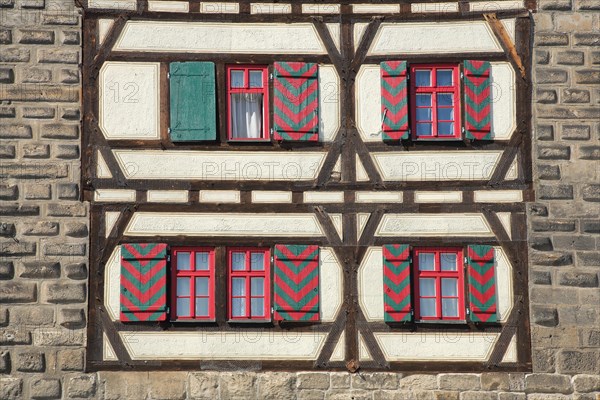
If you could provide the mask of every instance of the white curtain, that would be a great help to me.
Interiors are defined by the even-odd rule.
[[[262,111],[263,105],[262,99],[263,95],[259,93],[235,93],[231,95],[231,112],[232,134],[232,138],[262,138]]]

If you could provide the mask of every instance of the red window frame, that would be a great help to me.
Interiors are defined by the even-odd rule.
[[[270,140],[269,111],[269,79],[268,66],[264,65],[227,65],[226,69],[227,95],[227,129],[229,141],[266,141]],[[232,138],[232,126],[231,119],[232,115],[231,108],[231,94],[235,93],[258,93],[263,94],[263,119],[262,124],[263,130],[260,138]],[[262,82],[262,88],[249,88],[249,75],[250,71],[260,71],[262,72],[263,81]],[[244,71],[244,88],[231,88],[231,71]]]
[[[459,139],[462,135],[461,131],[460,108],[460,89],[459,68],[458,64],[417,64],[410,66],[410,75],[411,125],[412,135],[413,139],[435,139],[439,140],[450,139]],[[417,135],[417,121],[416,114],[417,108],[427,108],[425,107],[417,107],[416,102],[416,98],[417,94],[431,94],[431,120],[432,128],[431,135]],[[453,95],[453,120],[438,120],[437,103],[437,93],[449,93]],[[447,70],[452,69],[453,86],[437,86],[437,70]],[[426,70],[431,71],[431,86],[427,87],[416,87],[416,71],[421,71]],[[454,135],[438,135],[438,122],[453,122]]]
[[[215,317],[215,249],[211,247],[178,247],[172,248],[171,255],[171,297],[172,301],[171,308],[171,320],[174,321],[198,320],[213,321]],[[179,316],[177,310],[177,299],[180,297],[190,297],[190,316]],[[177,282],[178,278],[190,278],[190,296],[177,296]],[[195,286],[197,277],[208,277],[208,296],[197,296]],[[196,270],[196,258],[195,254],[199,252],[209,252],[208,260],[209,270]],[[195,303],[196,298],[208,298],[208,316],[196,316]],[[177,267],[178,254],[190,252],[190,270],[178,270]]]
[[[228,286],[228,318],[233,321],[256,320],[271,320],[271,300],[270,263],[270,248],[246,247],[227,248]],[[233,316],[232,310],[233,290],[233,278],[246,278],[244,296],[234,296],[237,298],[245,298],[246,316]],[[264,267],[262,271],[254,271],[250,269],[251,257],[251,253],[263,253]],[[238,252],[243,252],[246,254],[245,259],[245,269],[233,271],[232,254]],[[251,296],[251,278],[258,277],[263,278],[263,296]],[[252,315],[251,308],[251,298],[264,298],[264,304],[263,315]]]
[[[465,300],[463,248],[449,248],[431,247],[429,248],[417,248],[413,250],[413,261],[415,304],[415,320],[465,320]],[[435,279],[435,296],[428,296],[425,298],[436,298],[436,315],[427,317],[421,316],[420,301],[422,297],[420,293],[420,278],[428,278]],[[443,253],[452,253],[456,254],[457,266],[456,271],[442,271],[440,264],[440,255]],[[457,296],[446,296],[442,297],[441,286],[442,278],[457,278]],[[454,317],[442,315],[442,298],[457,298],[458,316]],[[434,253],[434,271],[419,271],[419,253]]]

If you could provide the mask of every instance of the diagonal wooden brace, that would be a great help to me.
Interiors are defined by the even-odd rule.
[[[522,78],[526,78],[526,72],[521,59],[517,52],[515,45],[508,34],[502,23],[497,18],[496,13],[485,13],[483,15],[485,19],[497,38],[501,43],[502,47],[507,51],[512,60],[519,70]]]

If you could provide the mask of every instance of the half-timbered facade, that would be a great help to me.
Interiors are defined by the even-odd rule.
[[[90,291],[87,363],[90,369],[216,368],[253,365],[266,369],[377,369],[439,371],[530,370],[525,202],[531,200],[530,53],[530,4],[509,1],[412,3],[364,2],[310,3],[90,0],[85,2],[83,74],[84,194],[91,203]]]

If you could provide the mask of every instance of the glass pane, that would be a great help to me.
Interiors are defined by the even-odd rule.
[[[457,282],[457,278],[442,278],[442,283],[441,281],[442,289],[442,296],[445,297],[449,296],[456,297],[458,296]]]
[[[262,298],[252,298],[251,301],[251,315],[255,317],[258,316],[264,316],[264,299]]]
[[[431,136],[432,132],[432,124],[430,123],[418,123],[417,126],[417,135],[420,136]]]
[[[457,255],[454,253],[441,253],[440,258],[441,270],[444,271],[456,271],[457,269]]]
[[[435,299],[425,298],[421,298],[420,301],[420,313],[422,317],[435,317],[436,315],[436,308]]]
[[[434,254],[432,253],[419,253],[419,260],[418,258],[419,266],[419,270],[424,271],[430,271],[435,270],[434,261]]]
[[[247,278],[233,278],[232,281],[232,296],[244,296],[245,294],[245,279]]]
[[[416,97],[416,106],[431,106],[431,95],[429,94],[417,94]]]
[[[195,301],[195,315],[198,317],[209,317],[208,304],[209,299],[207,298],[197,298]]]
[[[441,93],[437,94],[437,102],[438,106],[452,106],[453,104],[453,95],[450,93]]]
[[[232,299],[232,316],[237,317],[242,317],[246,316],[246,299],[244,298],[236,298]]]
[[[244,86],[244,71],[235,70],[231,70],[231,88],[243,88]]]
[[[184,317],[186,316],[190,316],[190,299],[188,298],[177,298],[177,315],[180,316]]]
[[[177,278],[177,295],[180,296],[189,296],[190,294],[190,278]]]
[[[235,271],[245,270],[245,253],[241,252],[235,252],[233,253],[232,254],[232,270]]]
[[[231,115],[230,121],[232,138],[239,139],[260,139],[263,135],[263,93],[233,93],[231,97],[230,109]]]
[[[250,71],[249,74],[250,87],[253,88],[259,88],[263,87],[263,81],[262,76],[263,78],[263,72],[261,71]]]
[[[444,121],[453,121],[453,108],[438,108],[438,120]]]
[[[436,83],[438,87],[441,86],[452,86],[452,70],[438,70],[437,72],[437,76]]]
[[[190,258],[190,253],[188,252],[178,252],[177,255],[177,269],[180,270],[189,270],[191,269]]]
[[[209,270],[209,253],[207,252],[200,252],[196,253],[195,261],[196,265],[196,270]]]
[[[263,296],[264,294],[264,278],[251,278],[251,295],[254,296]]]
[[[438,124],[438,136],[450,136],[454,134],[454,126],[453,122],[441,122],[439,123]]]
[[[430,86],[431,86],[431,71],[427,70],[417,70],[415,73],[415,84],[417,87]]]
[[[442,299],[442,315],[446,317],[458,317],[458,299],[453,298],[451,299]]]
[[[199,296],[208,296],[209,294],[209,278],[205,277],[198,277],[200,278],[196,278],[195,286],[196,295]]]
[[[417,121],[431,121],[431,115],[432,113],[430,108],[417,108],[416,111],[416,117]]]
[[[251,253],[251,261],[250,259],[251,266],[251,270],[256,271],[260,271],[264,270],[264,253]]]
[[[428,297],[431,296],[436,296],[435,279],[427,278],[420,278],[419,281],[419,292],[420,296]]]

